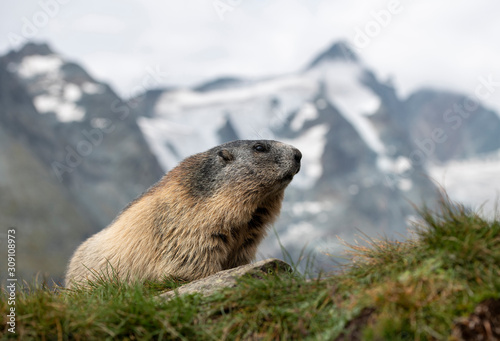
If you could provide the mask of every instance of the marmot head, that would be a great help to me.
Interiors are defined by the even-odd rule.
[[[186,169],[181,173],[189,175],[185,183],[190,189],[192,194],[196,196],[211,196],[220,191],[230,190],[243,196],[252,196],[261,197],[266,194],[284,190],[300,169],[301,152],[296,148],[281,142],[269,140],[239,140],[220,145],[205,152],[194,155],[184,160],[178,167]]]

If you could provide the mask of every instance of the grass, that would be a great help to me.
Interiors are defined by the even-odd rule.
[[[1,339],[86,340],[126,339],[131,340],[275,340],[303,339],[318,340],[352,339],[373,340],[448,340],[456,318],[469,315],[480,302],[488,298],[500,298],[500,224],[499,220],[489,221],[444,199],[437,213],[425,208],[421,210],[422,222],[414,226],[415,238],[402,242],[386,240],[369,240],[363,245],[350,245],[351,262],[338,274],[326,278],[310,280],[297,273],[272,275],[264,280],[241,278],[238,288],[228,289],[211,296],[189,295],[166,301],[157,299],[156,294],[180,284],[167,279],[160,283],[145,283],[127,284],[111,279],[101,278],[88,289],[79,288],[73,291],[43,286],[25,286],[18,289],[16,307],[17,311],[16,334],[8,333],[5,326]],[[3,292],[0,304],[0,315],[4,322],[8,312],[7,297]]]

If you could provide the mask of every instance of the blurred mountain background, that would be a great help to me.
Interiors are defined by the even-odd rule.
[[[130,98],[123,98],[97,75],[92,75],[71,56],[61,54],[45,43],[30,42],[0,57],[0,212],[3,226],[17,228],[18,272],[24,279],[40,273],[56,280],[61,280],[67,262],[78,244],[110,223],[123,207],[154,183],[166,172],[187,156],[234,139],[275,139],[295,145],[304,155],[302,169],[287,190],[281,217],[274,226],[281,243],[296,260],[304,249],[317,257],[319,266],[327,270],[331,265],[326,254],[338,253],[342,248],[336,236],[352,241],[356,234],[402,238],[407,234],[408,222],[417,215],[412,205],[433,204],[437,198],[437,186],[443,184],[453,198],[477,205],[489,198],[484,214],[492,214],[494,201],[500,189],[500,116],[481,101],[479,96],[423,87],[403,97],[390,79],[381,80],[347,42],[337,41],[325,50],[313,55],[305,66],[298,65],[295,72],[265,77],[218,77],[194,86],[145,87]],[[271,231],[259,250],[259,257],[283,257],[276,235]],[[487,78],[481,91],[489,91]],[[152,67],[150,79],[158,75]]]

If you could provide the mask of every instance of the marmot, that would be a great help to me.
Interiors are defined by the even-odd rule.
[[[240,140],[226,143],[187,158],[169,172],[158,182],[127,206],[109,226],[89,238],[77,249],[70,262],[66,274],[66,286],[70,287],[75,283],[94,278],[97,273],[114,273],[122,280],[158,280],[168,276],[189,281],[205,277],[219,271],[250,263],[254,259],[258,245],[266,234],[266,229],[279,215],[285,189],[300,168],[301,152],[292,146],[273,140]]]

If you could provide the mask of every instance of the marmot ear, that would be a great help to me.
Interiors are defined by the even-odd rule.
[[[218,152],[219,157],[221,157],[224,161],[229,162],[233,160],[234,158],[234,157],[228,150],[224,149]]]

